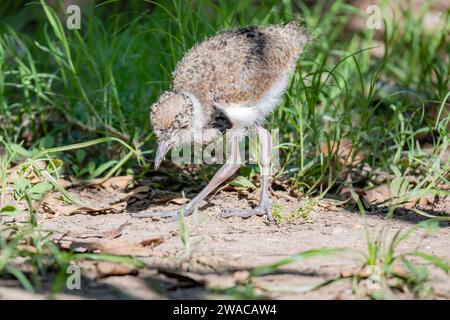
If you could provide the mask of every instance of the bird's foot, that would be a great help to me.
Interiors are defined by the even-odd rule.
[[[160,218],[164,219],[175,220],[179,217],[180,213],[180,210],[171,210],[167,211],[146,211],[142,212],[130,213],[131,216],[135,218]]]
[[[272,211],[270,206],[268,205],[259,205],[259,206],[252,209],[243,210],[229,209],[224,209],[221,215],[222,218],[235,217],[248,218],[252,216],[266,216],[267,218],[270,222],[274,222],[274,219],[272,215]]]

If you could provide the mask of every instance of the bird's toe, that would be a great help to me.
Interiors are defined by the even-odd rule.
[[[249,218],[253,216],[267,216],[268,220],[271,222],[275,221],[274,220],[272,216],[271,211],[269,207],[262,207],[261,206],[251,209],[244,210],[232,209],[224,209],[221,214],[220,217],[225,218],[234,217]]]
[[[177,218],[179,214],[178,210],[173,210],[169,211],[148,211],[131,213],[129,215],[135,218],[165,218],[163,219]]]

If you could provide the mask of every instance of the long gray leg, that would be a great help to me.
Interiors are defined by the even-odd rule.
[[[258,206],[252,209],[246,210],[226,210],[222,213],[222,217],[227,217],[236,216],[246,218],[256,215],[261,216],[266,215],[269,221],[273,222],[274,220],[272,216],[271,204],[270,200],[269,191],[270,165],[271,158],[272,154],[272,141],[270,133],[265,129],[261,127],[257,127],[260,146],[260,150],[261,178],[261,195],[260,202]]]
[[[172,210],[168,211],[150,211],[146,212],[132,213],[131,216],[139,218],[147,218],[151,217],[170,218],[177,217],[181,210],[184,210],[184,215],[187,216],[193,213],[198,204],[220,185],[234,174],[239,169],[241,161],[240,159],[239,144],[239,139],[233,137],[229,145],[230,147],[230,154],[226,162],[216,173],[212,179],[204,189],[182,209]]]

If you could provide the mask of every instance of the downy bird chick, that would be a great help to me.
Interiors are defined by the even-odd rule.
[[[151,120],[158,143],[155,161],[156,170],[169,150],[191,140],[205,145],[213,141],[225,133],[252,129],[257,131],[259,137],[261,173],[261,198],[258,207],[248,210],[233,210],[225,212],[223,216],[233,216],[248,217],[254,215],[266,216],[272,220],[269,190],[270,161],[272,152],[271,137],[268,131],[262,127],[266,116],[271,113],[280,101],[302,51],[310,39],[307,32],[297,20],[285,25],[278,25],[263,27],[256,26],[239,29],[227,30],[207,39],[190,50],[176,67],[172,90],[161,95],[158,101],[151,107]],[[191,214],[201,201],[222,183],[232,176],[240,167],[240,157],[238,145],[241,135],[236,134],[228,141],[229,157],[224,165],[220,168],[206,187],[189,203],[183,208],[185,216]],[[180,210],[171,211],[134,213],[134,217],[177,217]]]

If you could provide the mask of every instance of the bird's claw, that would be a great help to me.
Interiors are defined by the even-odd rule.
[[[131,216],[135,218],[141,218],[139,219],[146,218],[159,218],[172,220],[176,220],[179,216],[180,213],[179,210],[171,210],[169,211],[146,211],[142,212],[130,213]]]
[[[223,218],[235,217],[248,218],[252,216],[266,216],[270,222],[274,222],[274,219],[272,215],[271,208],[268,206],[258,206],[258,207],[251,209],[243,210],[229,209],[225,209],[223,210],[221,215],[219,215]]]

